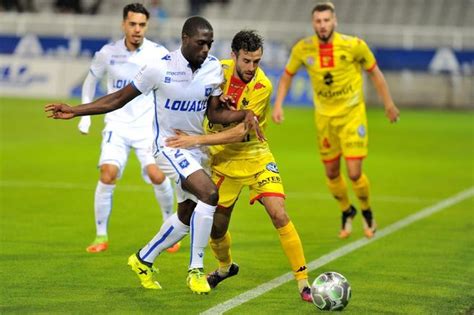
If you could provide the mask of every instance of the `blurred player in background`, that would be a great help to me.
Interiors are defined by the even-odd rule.
[[[208,156],[206,148],[176,149],[165,146],[165,139],[175,134],[175,128],[192,135],[204,134],[203,121],[206,114],[211,123],[229,124],[244,121],[247,127],[255,129],[259,139],[263,139],[254,113],[249,110],[228,110],[220,101],[223,78],[221,63],[214,57],[208,54],[213,42],[213,28],[207,20],[198,16],[187,18],[183,26],[181,37],[182,43],[180,48],[143,67],[130,84],[118,91],[90,103],[72,107],[65,104],[47,104],[44,111],[50,112],[48,117],[56,119],[70,119],[77,116],[106,113],[122,107],[128,102],[142,94],[152,94],[155,100],[155,110],[153,150],[156,162],[169,178],[175,181],[178,204],[178,211],[165,221],[153,239],[136,253],[129,257],[128,263],[140,279],[142,286],[149,289],[161,289],[160,285],[154,278],[153,263],[159,254],[179,241],[190,232],[191,252],[187,281],[188,286],[195,294],[207,293],[211,290],[203,270],[204,249],[207,245],[212,227],[214,214],[218,201],[217,187],[206,172]]]
[[[340,156],[345,157],[348,174],[362,211],[365,235],[369,238],[373,237],[376,229],[375,221],[370,207],[369,180],[362,170],[362,162],[367,153],[368,142],[366,112],[362,89],[363,81],[361,68],[367,72],[384,104],[386,117],[393,123],[399,119],[399,111],[392,99],[386,82],[372,52],[363,40],[335,32],[337,24],[334,5],[329,2],[316,4],[312,12],[312,23],[316,34],[301,40],[295,44],[279,83],[272,118],[278,124],[283,121],[283,102],[291,85],[293,76],[303,65],[309,73],[313,87],[315,111],[315,122],[317,130],[319,149],[325,168],[329,190],[338,202],[342,212],[342,226],[339,237],[346,238],[351,234],[352,221],[357,211],[349,200],[346,182],[340,173]]]
[[[225,143],[229,140],[236,143],[210,146],[211,158],[212,178],[219,190],[219,202],[215,213],[210,243],[213,252],[219,263],[219,268],[206,277],[212,289],[223,280],[238,273],[240,267],[233,262],[230,249],[231,238],[228,228],[233,209],[242,189],[247,186],[250,190],[250,205],[257,201],[264,206],[278,232],[281,244],[293,271],[302,300],[312,302],[305,259],[302,244],[298,234],[285,209],[284,199],[285,195],[278,169],[267,142],[261,142],[253,131],[240,135],[241,142],[235,142],[235,136],[245,131],[242,125],[225,125],[208,123],[205,127],[208,135],[200,136],[190,136],[180,135],[168,138],[167,145],[174,147],[187,147],[197,145]],[[232,59],[221,61],[224,72],[224,83],[222,87],[225,95],[229,96],[235,101],[234,105],[236,110],[245,109],[252,110],[257,116],[262,131],[267,125],[272,89],[271,82],[259,66],[263,52],[263,39],[254,31],[245,30],[237,33],[232,40]]]
[[[107,226],[112,211],[113,195],[117,180],[123,172],[126,165],[130,150],[134,149],[141,165],[143,177],[147,183],[151,183],[162,212],[163,220],[167,219],[173,212],[174,196],[171,182],[156,165],[151,150],[153,135],[152,125],[153,119],[153,98],[151,94],[137,97],[122,108],[109,113],[105,115],[105,127],[102,133],[103,137],[99,162],[100,178],[96,188],[94,204],[96,229],[96,237],[92,244],[87,248],[87,252],[94,253],[105,251],[108,247],[108,237]],[[149,14],[146,8],[142,4],[135,3],[124,6],[122,27],[125,37],[113,43],[105,45],[100,51],[96,53],[82,88],[82,103],[90,103],[94,98],[96,86],[103,76],[107,74],[107,84],[108,94],[117,91],[129,83],[138,72],[143,65],[150,63],[169,52],[162,46],[150,41],[144,37],[147,30]],[[88,134],[91,123],[90,116],[83,116],[79,123],[79,129],[81,133]],[[174,251],[179,250],[179,242],[169,250]]]

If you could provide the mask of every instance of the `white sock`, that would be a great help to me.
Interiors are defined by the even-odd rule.
[[[153,263],[158,255],[162,252],[168,248],[172,246],[186,236],[189,232],[189,227],[180,221],[176,213],[173,213],[162,225],[160,230],[150,242],[139,251],[139,257],[144,261],[148,262]]]
[[[204,250],[208,243],[212,227],[213,221],[213,217],[216,207],[217,206],[212,206],[202,202],[203,201],[198,201],[191,218],[190,228],[191,232],[191,255],[190,260],[189,269],[198,268],[203,268],[203,264]]]
[[[166,177],[162,183],[158,185],[153,185],[155,196],[160,206],[161,212],[162,212],[163,222],[167,220],[171,216],[173,212],[174,202],[174,194],[172,185],[170,180]]]
[[[97,235],[107,235],[107,227],[112,208],[112,204],[113,194],[115,188],[115,184],[109,185],[110,184],[105,184],[99,181],[96,188],[95,195],[94,205],[95,215],[96,231]]]

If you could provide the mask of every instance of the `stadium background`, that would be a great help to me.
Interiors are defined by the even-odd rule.
[[[374,51],[381,68],[384,72],[399,106],[473,107],[474,37],[474,6],[472,0],[437,0],[433,1],[415,0],[398,0],[392,4],[384,0],[335,1],[340,22],[340,31],[364,38]],[[2,83],[0,95],[23,95],[57,97],[79,96],[81,83],[87,72],[87,66],[93,53],[107,42],[121,37],[120,21],[121,9],[128,1],[118,0],[103,1],[96,15],[54,14],[54,1],[37,0],[35,7],[38,13],[2,13],[0,24],[0,79]],[[263,66],[275,83],[287,59],[290,47],[298,39],[313,32],[308,17],[314,2],[309,0],[232,0],[225,3],[213,2],[204,5],[200,12],[214,24],[216,42],[211,52],[220,58],[227,58],[229,54],[229,43],[234,33],[243,28],[257,29],[264,37],[266,42]],[[160,9],[166,11],[166,17],[154,10],[148,37],[161,43],[171,50],[179,45],[179,35],[184,18],[189,11],[188,0],[161,0]],[[287,103],[311,105],[311,88],[307,77],[303,71],[298,75]],[[373,89],[366,90],[369,105],[379,103]],[[92,5],[95,0],[83,0],[84,11]],[[153,1],[144,1],[150,8]]]
[[[200,313],[287,272],[288,267],[268,218],[260,208],[247,206],[245,192],[237,206],[231,228],[235,240],[234,255],[242,268],[238,281],[225,283],[208,298],[192,296],[184,283],[189,244],[184,244],[181,253],[159,259],[160,279],[165,289],[158,294],[143,291],[125,265],[126,257],[155,232],[160,219],[151,191],[140,179],[136,158],[131,158],[123,179],[117,186],[111,225],[111,250],[98,257],[89,256],[83,249],[93,237],[92,206],[93,191],[97,178],[96,163],[98,158],[102,117],[94,117],[90,137],[80,137],[76,127],[77,121],[57,122],[45,120],[42,107],[48,102],[62,100],[77,104],[82,82],[87,72],[93,52],[109,41],[120,38],[121,8],[130,1],[103,0],[96,14],[60,14],[54,10],[54,0],[32,0],[35,12],[0,12],[0,284],[0,313],[87,313]],[[371,179],[377,218],[381,229],[445,200],[461,191],[471,192],[470,197],[450,205],[442,212],[311,272],[311,278],[324,271],[335,270],[347,275],[353,287],[354,297],[346,311],[352,313],[447,314],[472,313],[474,308],[474,237],[473,233],[474,139],[474,2],[470,0],[336,0],[340,31],[364,38],[374,51],[402,114],[400,123],[390,127],[383,114],[382,106],[370,83],[365,86],[369,106],[370,154],[365,165]],[[324,175],[314,144],[310,85],[303,71],[298,74],[288,98],[285,125],[269,125],[268,135],[285,182],[289,212],[300,232],[308,261],[312,261],[362,237],[359,221],[351,241],[342,242],[336,238],[339,219],[335,204],[324,185]],[[313,34],[308,14],[316,2],[307,0],[231,0],[224,3],[214,1],[205,5],[200,12],[214,25],[216,42],[211,53],[223,59],[229,55],[230,40],[235,32],[243,28],[257,29],[265,38],[264,67],[276,85],[292,44],[302,36]],[[287,283],[229,312],[234,314],[313,313],[314,308],[299,301],[293,283]],[[189,9],[187,0],[161,0],[161,9],[166,10],[152,18],[148,36],[171,49],[178,47],[181,27]],[[205,265],[210,269],[216,264],[208,251]],[[95,0],[83,0],[84,8],[91,8]],[[144,1],[150,9],[153,1]]]

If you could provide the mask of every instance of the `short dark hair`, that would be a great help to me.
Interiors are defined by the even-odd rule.
[[[234,37],[232,41],[231,47],[233,52],[237,54],[241,49],[245,51],[253,52],[261,48],[263,49],[263,38],[254,30],[240,30]]]
[[[317,5],[313,8],[312,13],[313,15],[315,11],[316,12],[321,12],[329,10],[330,11],[333,13],[335,13],[335,7],[333,3],[331,2],[322,2],[322,3],[315,4]]]
[[[140,13],[145,15],[148,21],[150,15],[149,11],[140,3],[133,3],[126,5],[123,9],[123,19],[125,20],[127,17],[129,12]]]
[[[192,16],[187,19],[184,24],[182,30],[182,35],[186,34],[186,35],[191,37],[195,35],[199,29],[207,29],[211,31],[213,31],[212,25],[204,18],[200,16]]]

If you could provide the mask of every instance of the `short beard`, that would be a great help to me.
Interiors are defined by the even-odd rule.
[[[326,38],[321,37],[317,32],[316,34],[319,40],[325,43],[328,43],[329,39],[332,37],[334,30],[335,29],[333,29]]]
[[[236,71],[238,75],[238,76],[242,82],[246,83],[246,84],[250,82],[250,80],[245,80],[243,76],[244,75],[241,75],[240,71]]]

